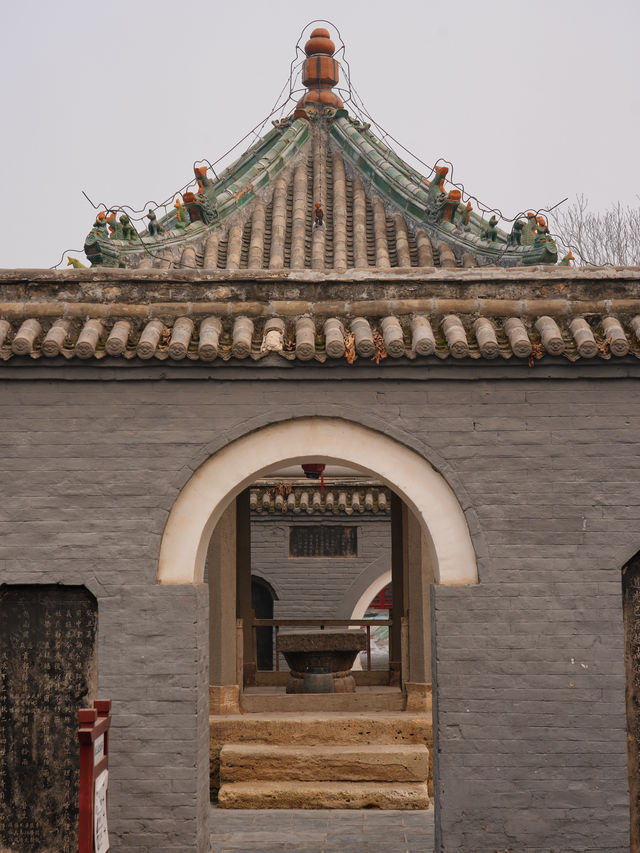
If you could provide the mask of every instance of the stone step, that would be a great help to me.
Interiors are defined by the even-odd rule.
[[[218,803],[221,808],[274,809],[356,809],[369,808],[392,809],[427,809],[429,805],[429,796],[426,782],[408,783],[355,782],[295,782],[236,782],[223,784],[219,792]]]
[[[250,744],[281,745],[290,747],[311,746],[332,746],[349,745],[364,746],[378,744],[386,746],[424,744],[431,751],[433,742],[431,713],[332,713],[317,713],[243,714],[210,715],[210,783],[211,795],[215,800],[220,784],[220,753],[225,744]]]
[[[362,744],[396,744],[425,743],[428,747],[432,742],[432,721],[430,713],[412,714],[400,713],[365,713],[359,714],[337,713],[276,713],[221,715],[210,715],[210,733],[212,746],[218,743],[218,750],[226,743],[254,743],[291,745]]]
[[[396,691],[376,692],[320,694],[253,693],[244,691],[240,699],[242,711],[246,713],[313,712],[373,712],[378,711],[399,712],[404,709],[405,699],[401,690]]]
[[[222,784],[233,782],[301,781],[306,782],[326,781],[399,782],[427,782],[429,770],[429,754],[425,744],[395,745],[344,745],[292,746],[252,744],[224,744],[220,754],[220,776]]]

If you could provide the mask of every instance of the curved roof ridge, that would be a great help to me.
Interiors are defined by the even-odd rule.
[[[551,238],[537,246],[513,244],[508,234],[496,227],[493,239],[488,239],[485,232],[492,225],[462,203],[460,192],[453,189],[446,195],[442,183],[449,167],[437,167],[432,181],[428,181],[373,134],[368,125],[340,115],[331,124],[330,133],[345,156],[358,172],[371,182],[381,196],[399,211],[410,218],[414,227],[426,228],[431,236],[471,253],[482,263],[501,263],[508,265],[524,265],[542,263],[556,263],[557,250]],[[411,180],[417,176],[421,181]]]

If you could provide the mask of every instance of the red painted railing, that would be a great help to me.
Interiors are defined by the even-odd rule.
[[[107,853],[109,846],[107,826],[107,796],[108,774],[109,734],[111,719],[111,700],[95,700],[93,708],[78,710],[80,754],[79,819],[78,853]]]

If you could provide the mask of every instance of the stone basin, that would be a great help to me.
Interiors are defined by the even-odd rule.
[[[278,633],[276,644],[277,652],[283,654],[290,669],[290,677],[286,689],[288,693],[302,693],[304,673],[311,667],[324,667],[330,669],[334,678],[334,692],[355,692],[355,681],[350,672],[358,653],[366,648],[366,633],[361,630],[319,630],[315,631]]]

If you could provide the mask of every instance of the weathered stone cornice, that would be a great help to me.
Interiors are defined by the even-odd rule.
[[[48,270],[0,270],[0,302],[5,303],[42,303],[47,302],[137,305],[148,303],[172,303],[177,311],[180,303],[197,305],[204,310],[204,304],[243,303],[249,310],[269,314],[269,305],[291,303],[291,313],[303,310],[321,316],[329,303],[354,305],[373,302],[388,303],[395,300],[460,300],[469,305],[476,300],[496,300],[496,307],[490,311],[499,311],[498,303],[544,301],[584,304],[575,311],[607,311],[606,304],[621,300],[640,300],[640,268],[551,268],[545,267],[505,269],[486,268],[452,270],[354,271],[342,275],[313,272],[284,274],[266,271],[248,272],[189,270],[141,270],[97,269],[56,271]],[[234,313],[234,309],[217,307],[216,313]],[[406,310],[434,310],[424,301],[419,308]],[[251,302],[265,307],[249,308]]]

